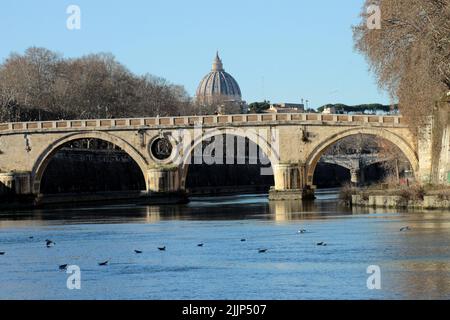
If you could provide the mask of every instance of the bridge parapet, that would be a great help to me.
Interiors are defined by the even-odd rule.
[[[223,115],[213,115],[169,117],[134,118],[112,119],[61,120],[53,121],[23,122],[0,123],[0,134],[19,133],[23,132],[46,131],[99,130],[98,129],[108,130],[115,129],[133,129],[137,127],[157,128],[178,127],[191,127],[195,125],[211,126],[216,127],[222,125],[247,125],[251,126],[266,125],[273,123],[277,124],[281,123],[285,124],[322,125],[330,124],[337,125],[362,125],[394,127],[405,126],[401,116],[368,115],[322,114],[298,113],[274,114],[245,114]]]

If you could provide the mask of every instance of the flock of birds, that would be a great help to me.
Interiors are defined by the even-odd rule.
[[[46,238],[45,243],[47,248],[50,248],[56,245],[54,241],[47,239]],[[405,226],[400,228],[400,232],[409,231],[413,230],[408,226]],[[107,266],[110,261],[111,260],[107,260],[98,263],[99,266]],[[257,253],[265,253],[269,250],[265,248],[259,248]],[[66,270],[68,266],[68,264],[63,264],[59,266],[60,271],[61,270]],[[319,242],[315,244],[318,246],[327,246],[327,243],[323,242]],[[158,247],[156,248],[160,251],[166,251],[166,246],[161,246],[163,247]],[[301,229],[296,233],[301,234],[303,234],[307,232],[305,229]],[[134,249],[135,254],[142,254],[143,252],[144,251],[140,250]],[[196,245],[199,247],[203,247],[205,243],[200,243]],[[0,256],[2,256],[6,254],[6,252],[0,251]],[[246,240],[248,239],[243,238],[239,241],[244,242],[248,241]],[[32,236],[28,238],[31,239],[35,239]]]

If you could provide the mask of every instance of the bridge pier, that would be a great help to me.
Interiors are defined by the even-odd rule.
[[[0,173],[0,196],[10,196],[23,195],[27,195],[31,194],[31,174],[28,172],[10,172],[8,173]]]
[[[365,181],[364,172],[364,168],[360,167],[356,168],[351,168],[350,170],[351,182],[352,186],[354,186],[358,187],[364,185]]]
[[[172,201],[175,198],[179,198],[181,203],[187,200],[185,191],[182,187],[181,180],[181,169],[176,166],[162,166],[160,167],[152,168],[148,170],[147,175],[147,191],[150,197],[170,197]]]
[[[418,176],[421,181],[426,184],[450,184],[450,112],[448,111],[450,106],[450,95],[446,95],[441,101],[437,103],[433,112],[419,130],[418,143],[418,156],[420,164]]]
[[[32,194],[31,185],[31,176],[30,172],[6,172],[0,173],[0,209],[12,207],[17,208],[31,206],[34,202],[36,196]]]
[[[165,166],[153,168],[148,170],[148,192],[153,193],[160,193],[177,192],[181,191],[181,171],[179,167],[171,166],[173,167]]]
[[[314,189],[306,184],[306,168],[304,165],[294,164],[279,164],[274,166],[274,174],[275,186],[269,191],[269,200],[291,200],[314,199]]]

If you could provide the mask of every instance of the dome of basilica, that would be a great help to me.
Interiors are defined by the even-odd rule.
[[[222,62],[218,53],[217,53],[213,63],[212,70],[203,78],[198,87],[196,94],[197,101],[201,103],[211,104],[217,102],[241,102],[242,98],[241,91],[237,82],[231,75],[224,71]]]

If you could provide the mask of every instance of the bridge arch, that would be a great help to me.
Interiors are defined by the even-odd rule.
[[[147,178],[148,162],[134,147],[124,140],[111,134],[99,131],[94,131],[90,132],[76,133],[69,134],[51,143],[39,156],[35,162],[32,169],[31,175],[33,194],[40,194],[40,183],[47,167],[54,155],[66,144],[73,141],[84,139],[96,139],[108,142],[118,147],[134,160],[142,172],[145,182],[148,191],[148,180]]]
[[[375,136],[386,140],[397,146],[403,153],[409,162],[416,177],[418,173],[419,163],[418,156],[411,144],[407,142],[404,138],[388,130],[381,128],[355,128],[340,132],[331,136],[326,137],[308,156],[306,161],[307,181],[309,185],[313,185],[313,177],[317,164],[324,153],[330,146],[342,139],[351,136],[361,134]]]
[[[234,127],[223,127],[219,128],[207,129],[201,136],[200,139],[196,138],[190,145],[181,152],[181,166],[182,170],[181,175],[181,183],[182,189],[186,188],[187,177],[191,163],[191,158],[194,151],[198,146],[201,143],[219,135],[230,135],[245,138],[254,143],[265,155],[269,160],[272,168],[279,163],[280,156],[279,155],[279,150],[275,147],[273,147],[268,137],[260,134],[257,130]],[[265,132],[269,134],[271,132]]]

